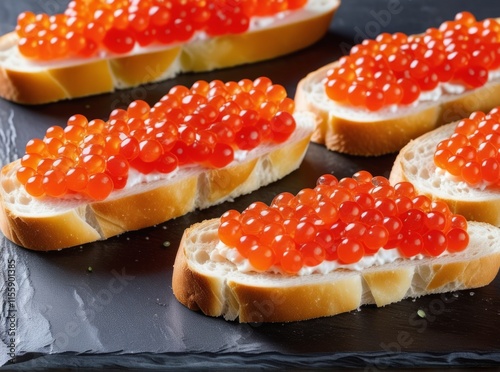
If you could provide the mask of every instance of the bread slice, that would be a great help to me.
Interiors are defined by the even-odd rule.
[[[492,187],[473,187],[455,177],[449,175],[443,170],[436,167],[433,159],[437,144],[442,140],[449,137],[454,131],[456,123],[450,123],[423,135],[405,146],[396,157],[390,176],[390,182],[408,181],[413,184],[418,193],[426,195],[435,200],[441,200],[447,203],[453,212],[462,215],[470,220],[486,222],[496,226],[500,226],[500,189]]]
[[[392,263],[371,267],[362,271],[340,269],[327,274],[314,274],[303,276],[293,276],[268,273],[240,272],[233,263],[213,253],[218,241],[219,219],[210,219],[194,225],[185,231],[175,261],[173,275],[173,293],[179,301],[191,310],[200,310],[206,315],[244,322],[287,322],[329,316],[358,309],[361,305],[374,304],[379,307],[411,297],[418,297],[426,294],[447,292],[484,286],[490,283],[497,275],[500,265],[500,229],[485,223],[470,222],[468,229],[470,240],[469,247],[459,253],[424,259],[400,259]]]
[[[19,245],[34,250],[54,250],[73,246],[107,238],[124,232],[148,227],[185,214],[197,208],[205,208],[250,192],[281,178],[298,168],[307,150],[314,125],[314,116],[309,113],[295,113],[297,128],[290,138],[283,143],[262,145],[244,154],[240,159],[236,159],[225,168],[210,169],[199,166],[182,166],[176,171],[170,174],[160,174],[155,178],[147,182],[142,181],[133,186],[113,191],[106,200],[93,202],[80,198],[53,198],[49,197],[37,198],[31,197],[17,180],[16,173],[21,161],[17,160],[5,166],[0,173],[0,228],[7,238]],[[134,175],[132,168],[128,179],[141,176]]]
[[[318,41],[326,32],[336,11],[340,4],[340,0],[309,0],[303,9],[284,13],[269,22],[258,23],[249,31],[241,34],[225,35],[211,38],[200,37],[184,44],[177,44],[170,46],[155,46],[135,50],[128,55],[109,56],[50,63],[30,63],[20,55],[17,49],[17,35],[13,32],[0,37],[0,97],[23,104],[38,104],[114,91],[116,89],[128,88],[151,82],[155,82],[171,78],[183,72],[202,72],[275,58],[304,48]]]
[[[310,111],[316,114],[318,118],[316,128],[312,137],[313,142],[324,144],[328,149],[353,155],[368,156],[375,156],[397,152],[411,140],[442,125],[467,116],[475,111],[488,111],[500,104],[500,78],[492,80],[482,87],[457,94],[444,93],[439,99],[400,107],[395,110],[385,109],[374,112],[338,104],[327,97],[324,89],[323,82],[328,70],[335,67],[338,62],[332,63],[310,73],[299,82],[296,92],[295,100],[297,109]]]

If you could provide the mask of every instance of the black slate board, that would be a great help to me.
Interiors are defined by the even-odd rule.
[[[19,248],[0,236],[1,255],[0,266],[0,363],[3,369],[18,370],[71,367],[152,369],[255,368],[295,368],[304,370],[320,367],[349,367],[368,371],[418,367],[459,369],[472,366],[486,366],[493,368],[500,365],[500,277],[484,288],[405,301],[379,309],[371,306],[333,317],[293,323],[244,325],[204,316],[186,309],[174,299],[171,289],[172,264],[183,230],[194,222],[218,216],[229,208],[243,208],[255,200],[270,202],[274,195],[282,191],[296,192],[311,185],[321,174],[332,172],[339,177],[349,176],[359,169],[366,169],[374,174],[388,176],[394,155],[371,158],[340,155],[312,143],[300,169],[281,180],[235,201],[184,216],[151,228],[125,234],[105,241],[55,252],[33,252]],[[500,1],[422,0],[344,0],[326,36],[314,46],[288,56],[263,63],[200,74],[187,74],[172,80],[138,89],[33,107],[23,106],[0,100],[0,165],[6,164],[20,156],[28,139],[42,135],[48,126],[63,124],[71,114],[80,113],[93,117],[106,117],[112,108],[127,105],[133,98],[155,102],[175,84],[191,85],[196,80],[236,80],[264,75],[285,86],[292,97],[299,80],[309,72],[336,59],[362,38],[372,38],[381,32],[417,33],[451,18],[460,10],[471,10],[480,18],[500,16]],[[5,0],[0,2],[0,34],[10,31],[19,12],[26,9],[55,13],[63,10],[65,2],[54,0],[34,3],[27,0]],[[8,281],[15,281],[15,325],[10,324]],[[9,329],[17,334],[15,342],[10,342]],[[428,317],[419,318],[417,310],[424,310]]]

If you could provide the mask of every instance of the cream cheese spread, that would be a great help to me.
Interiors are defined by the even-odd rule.
[[[408,105],[390,105],[379,110],[372,112],[365,109],[352,106],[336,102],[328,98],[325,93],[323,82],[320,81],[310,86],[310,93],[313,98],[311,100],[315,102],[326,111],[331,112],[335,112],[335,115],[349,120],[354,120],[362,122],[367,121],[371,122],[375,121],[404,116],[409,114],[418,107],[421,110],[434,106],[436,101],[443,100],[443,102],[455,99],[461,95],[473,94],[474,90],[467,90],[465,86],[457,83],[441,83],[434,89],[430,91],[422,92],[417,100]],[[500,69],[489,71],[488,76],[488,81],[483,87],[479,88],[488,89],[493,84],[497,84],[500,79]]]
[[[345,269],[355,271],[361,271],[371,267],[379,266],[391,263],[403,257],[395,247],[390,249],[381,249],[375,254],[371,256],[364,256],[359,262],[352,264],[343,264],[337,261],[324,261],[318,265],[314,266],[304,266],[298,271],[296,275],[303,276],[314,274],[327,274],[338,269]],[[236,266],[238,271],[243,272],[257,272],[250,262],[239,253],[237,249],[231,248],[219,241],[210,256],[210,260],[216,262],[227,260],[231,262]],[[274,273],[284,274],[280,267],[272,266],[268,271]],[[421,253],[405,260],[418,260],[424,257]],[[440,256],[448,254],[445,250]]]

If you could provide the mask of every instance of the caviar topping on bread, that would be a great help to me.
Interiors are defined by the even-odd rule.
[[[451,213],[446,203],[432,202],[427,197],[417,194],[410,183],[402,182],[392,186],[384,177],[372,177],[368,172],[360,171],[351,178],[337,179],[331,175],[321,176],[313,189],[304,189],[295,195],[285,192],[278,195],[269,206],[260,202],[255,202],[242,212],[229,210],[219,218],[196,224],[186,230],[177,254],[173,275],[173,291],[177,299],[190,309],[199,310],[209,316],[223,316],[230,321],[239,318],[240,322],[279,322],[294,321],[332,315],[353,310],[364,304],[386,305],[410,297],[487,285],[496,277],[500,266],[500,244],[495,241],[500,235],[500,230],[488,224],[469,222],[462,216]]]
[[[474,112],[469,117],[436,129],[412,141],[401,150],[396,159],[390,174],[391,182],[408,181],[413,183],[417,191],[435,200],[445,201],[455,213],[463,214],[467,219],[486,222],[500,227],[500,190],[499,186],[500,176],[500,160],[498,154],[500,147],[499,133],[500,121],[499,108],[495,108],[488,112]]]
[[[292,115],[294,104],[282,86],[274,84],[267,78],[262,77],[253,81],[245,79],[238,82],[198,81],[191,87],[175,86],[158,102],[151,107],[147,102],[136,100],[125,109],[115,109],[106,121],[98,119],[90,120],[78,114],[71,117],[65,127],[53,126],[48,128],[43,139],[29,140],[24,157],[4,166],[0,175],[1,228],[5,235],[19,245],[36,250],[58,249],[106,238],[127,231],[153,225],[184,214],[196,208],[203,208],[254,190],[278,179],[298,168],[307,149],[314,123],[313,114],[298,112]]]
[[[327,31],[340,0],[293,0],[183,1],[126,1],[76,0],[70,2],[64,13],[52,16],[27,12],[20,14],[16,30],[0,38],[0,96],[19,103],[37,104],[101,93],[171,78],[182,72],[205,71],[274,58],[304,48],[320,39]]]
[[[298,107],[315,112],[319,115],[318,125],[312,140],[324,144],[332,150],[357,155],[379,155],[398,151],[410,140],[440,125],[456,120],[478,110],[488,111],[500,103],[498,92],[499,88],[498,73],[500,66],[500,24],[494,19],[477,20],[469,12],[460,12],[453,21],[443,22],[439,28],[430,28],[420,35],[391,34],[383,33],[374,40],[366,40],[351,49],[350,54],[309,74],[299,84],[296,97]]]
[[[211,168],[222,168],[230,164],[235,158],[234,150],[249,151],[261,145],[284,143],[297,128],[293,115],[294,105],[283,86],[274,84],[267,77],[261,77],[253,81],[245,79],[238,82],[198,81],[191,87],[175,86],[151,108],[147,102],[140,100],[133,101],[126,109],[114,109],[106,122],[100,119],[89,120],[81,114],[70,116],[65,127],[53,126],[48,128],[43,139],[31,139],[26,146],[26,153],[19,162],[21,166],[17,171],[17,179],[33,197],[43,196],[62,197],[69,193],[76,193],[94,200],[105,200],[112,191],[122,189],[127,185],[130,167],[145,175],[155,171],[164,174],[172,173],[180,166],[201,165]]]
[[[307,0],[286,0],[282,1],[264,0],[242,0],[234,2],[218,1],[209,2],[196,0],[184,1],[168,1],[136,0],[110,1],[96,0],[86,1],[72,0],[64,13],[51,16],[43,13],[37,14],[27,11],[19,14],[15,32],[19,38],[18,49],[23,57],[34,60],[46,61],[77,57],[91,57],[101,53],[124,54],[132,51],[135,46],[144,47],[156,42],[165,45],[188,41],[197,33],[203,32],[209,37],[247,32],[253,17],[276,17],[279,13],[300,10],[306,5]]]
[[[453,134],[438,143],[434,155],[434,162],[437,167],[445,170],[447,174],[457,177],[456,181],[464,181],[471,187],[491,188],[495,189],[500,186],[500,163],[499,159],[500,141],[500,106],[486,114],[482,112],[474,112],[467,118],[461,120],[456,123]]]

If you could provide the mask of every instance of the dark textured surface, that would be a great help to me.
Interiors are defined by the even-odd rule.
[[[405,301],[379,309],[371,307],[329,318],[286,324],[244,325],[206,317],[186,309],[174,299],[171,289],[172,266],[178,244],[184,229],[197,221],[218,216],[229,208],[243,208],[255,200],[269,201],[280,191],[296,192],[304,187],[310,187],[320,174],[332,172],[339,177],[349,176],[361,168],[387,177],[395,155],[372,158],[349,157],[330,152],[318,145],[312,144],[300,169],[282,180],[233,202],[196,212],[160,225],[100,242],[56,252],[40,253],[23,250],[0,237],[1,252],[0,289],[2,305],[0,317],[0,361],[5,369],[27,370],[32,368],[91,367],[158,369],[177,369],[283,367],[305,370],[320,367],[354,367],[368,371],[396,368],[429,367],[433,368],[483,366],[496,367],[500,362],[500,277],[485,288]],[[403,1],[344,0],[327,35],[313,47],[272,61],[202,74],[188,74],[166,82],[104,95],[34,107],[25,107],[0,100],[0,164],[5,164],[19,157],[27,139],[42,135],[49,125],[62,125],[71,114],[81,113],[93,118],[104,117],[115,107],[123,106],[138,98],[154,102],[176,84],[190,85],[197,80],[236,80],[264,75],[285,86],[292,97],[299,80],[309,72],[336,59],[354,43],[382,32],[420,32],[453,16],[458,10],[472,10],[480,18],[500,15],[500,1],[423,0]],[[28,8],[53,12],[61,11],[63,7],[59,1],[32,2],[27,0],[2,0],[0,4],[0,34],[11,30],[20,11]],[[7,288],[9,263],[14,266],[16,289],[15,363],[9,360],[9,329]],[[426,319],[416,316],[419,309],[426,311]]]

